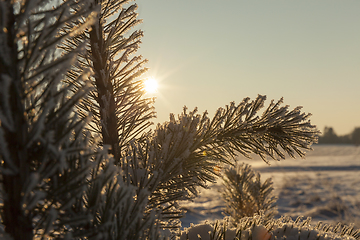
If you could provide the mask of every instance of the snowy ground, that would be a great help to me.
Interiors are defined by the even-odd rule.
[[[360,147],[345,145],[316,145],[313,152],[308,152],[305,159],[287,159],[279,162],[275,161],[271,161],[270,167],[260,159],[255,157],[251,160],[238,156],[238,160],[252,165],[253,169],[260,172],[263,181],[267,178],[271,177],[274,183],[275,193],[278,197],[277,203],[278,207],[279,215],[287,215],[295,218],[299,216],[312,217],[314,221],[321,221],[331,223],[343,222],[344,223],[355,223],[356,228],[360,228]],[[188,211],[182,221],[182,226],[187,227],[192,223],[196,224],[208,219],[210,221],[223,218],[223,210],[224,204],[221,198],[222,183],[218,183],[211,185],[209,189],[202,190],[200,196],[192,202],[187,202],[182,206]]]

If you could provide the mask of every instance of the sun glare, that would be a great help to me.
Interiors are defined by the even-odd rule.
[[[145,91],[148,93],[153,93],[157,92],[158,86],[158,85],[157,81],[153,78],[148,78],[144,83],[145,87]]]

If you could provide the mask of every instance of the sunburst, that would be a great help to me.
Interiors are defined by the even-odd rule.
[[[156,93],[158,88],[158,83],[155,79],[151,77],[151,78],[146,79],[144,83],[144,88],[147,93]]]

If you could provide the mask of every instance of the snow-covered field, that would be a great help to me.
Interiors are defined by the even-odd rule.
[[[279,215],[287,215],[295,218],[299,216],[312,217],[313,221],[320,221],[330,223],[342,222],[347,224],[351,223],[355,223],[356,228],[360,228],[360,147],[345,145],[314,145],[314,151],[308,152],[305,159],[298,158],[294,159],[289,158],[282,161],[270,161],[270,166],[255,156],[252,160],[239,156],[238,160],[252,165],[253,169],[260,172],[262,181],[271,177],[274,183],[274,191],[278,199],[277,203],[278,207]],[[224,204],[221,197],[222,184],[219,180],[208,189],[202,190],[198,198],[191,202],[184,203],[183,207],[188,211],[182,221],[182,226],[187,227],[192,223],[196,224],[206,220],[212,221],[223,218],[223,213]]]

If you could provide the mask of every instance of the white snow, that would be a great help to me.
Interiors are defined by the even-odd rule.
[[[280,161],[276,161],[270,160],[270,166],[255,156],[252,160],[239,156],[237,160],[251,164],[254,170],[260,172],[262,181],[270,177],[272,178],[274,183],[275,193],[278,197],[277,206],[278,204],[279,215],[285,215],[290,216],[295,219],[299,216],[312,217],[314,223],[320,221],[334,224],[340,222],[348,224],[354,223],[356,228],[360,228],[360,147],[348,145],[315,145],[313,151],[307,153],[305,159],[288,159]],[[192,202],[186,202],[181,206],[188,211],[182,221],[182,227],[189,227],[191,223],[197,224],[206,221],[212,221],[223,218],[222,214],[224,205],[220,192],[223,184],[219,181],[211,185],[209,189],[201,190],[199,197]]]

